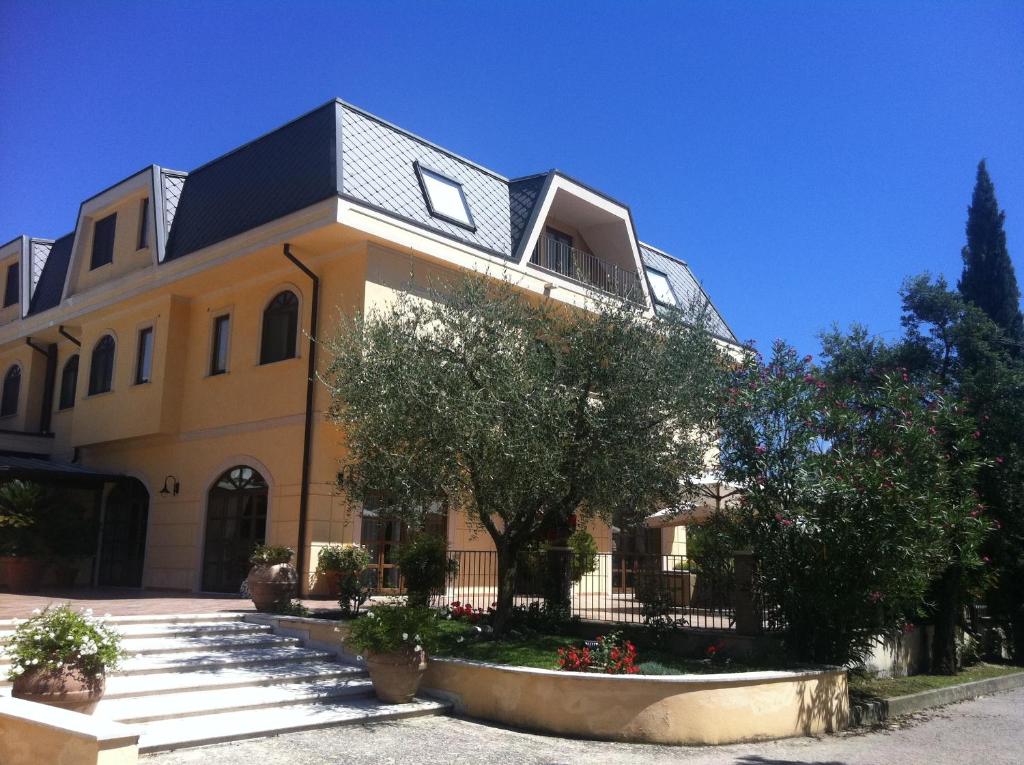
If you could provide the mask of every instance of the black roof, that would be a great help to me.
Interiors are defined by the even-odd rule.
[[[28,315],[33,315],[54,307],[60,304],[67,273],[75,234],[71,232],[56,240],[53,244],[30,302]]]

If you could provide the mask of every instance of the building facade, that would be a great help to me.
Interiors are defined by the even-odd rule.
[[[336,486],[345,437],[325,418],[329,392],[312,379],[320,361],[313,337],[330,334],[340,313],[369,312],[452,271],[475,271],[510,280],[523,290],[581,306],[598,291],[634,301],[649,313],[706,296],[685,262],[638,241],[629,207],[555,170],[510,180],[341,101],[333,101],[188,173],[151,165],[81,203],[73,232],[52,240],[22,235],[0,246],[0,271],[6,276],[4,305],[0,312],[0,477],[96,485],[99,527],[96,554],[80,575],[83,582],[189,591],[237,592],[251,545],[263,541],[295,547],[312,587],[317,552],[324,543],[362,541],[376,551],[382,582],[403,530],[367,508],[352,507]],[[491,543],[458,512],[439,518],[454,549],[487,549]],[[714,330],[726,344],[737,340],[712,305]],[[603,550],[612,548],[611,529],[596,533]],[[665,545],[673,545],[675,531],[661,531]]]

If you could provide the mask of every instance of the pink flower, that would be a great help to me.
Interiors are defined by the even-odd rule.
[[[873,591],[868,595],[868,599],[873,603],[877,603],[884,599],[883,594],[879,591]]]
[[[995,460],[997,464],[1003,464],[1005,459],[1001,456],[996,456]]]
[[[765,454],[767,450],[766,447],[762,446],[763,445],[759,445],[755,448],[755,452],[760,455]]]

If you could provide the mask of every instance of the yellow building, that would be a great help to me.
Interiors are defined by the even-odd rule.
[[[371,311],[402,290],[416,290],[444,271],[472,270],[511,280],[524,290],[580,305],[597,290],[640,302],[650,311],[704,294],[686,264],[637,240],[629,207],[555,170],[510,180],[346,103],[333,101],[188,173],[152,165],[82,202],[73,232],[54,240],[20,236],[0,246],[0,271],[6,275],[4,308],[0,309],[0,478],[21,477],[103,487],[97,509],[102,522],[95,558],[80,582],[189,591],[237,592],[252,545],[260,540],[294,547],[311,583],[318,549],[327,542],[361,541],[372,546],[383,568],[388,546],[400,542],[401,529],[349,505],[335,487],[344,438],[324,417],[329,393],[312,379],[318,363],[313,337],[330,333],[340,312]],[[444,520],[453,549],[487,549],[490,541],[469,528],[464,517],[453,512]],[[653,552],[672,552],[673,531],[654,530]],[[729,344],[737,340],[716,312],[715,330]],[[613,543],[607,528],[598,542],[607,551]]]

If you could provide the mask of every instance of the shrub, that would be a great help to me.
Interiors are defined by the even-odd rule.
[[[254,549],[250,556],[249,563],[253,566],[270,566],[289,563],[295,554],[292,549],[284,546],[262,545],[257,545]]]
[[[428,606],[432,597],[438,595],[444,591],[448,577],[458,573],[458,560],[448,558],[446,540],[436,536],[423,534],[418,535],[402,546],[399,551],[399,567],[404,580],[407,593],[407,599],[410,606]]]
[[[310,615],[310,610],[297,600],[283,601],[275,604],[271,608],[269,612],[276,615],[280,615],[306,617]]]
[[[595,571],[598,566],[598,548],[592,535],[584,529],[578,528],[567,538],[567,545],[570,550],[570,576],[573,582],[579,582],[582,577]]]
[[[655,661],[648,661],[637,665],[638,673],[644,675],[676,675],[681,673],[677,670]]]
[[[66,604],[33,611],[33,617],[17,626],[13,635],[0,643],[11,660],[8,677],[12,681],[29,669],[59,670],[69,668],[77,670],[86,678],[93,678],[117,667],[124,654],[120,644],[121,634],[104,624],[102,619],[92,617],[91,608],[77,613]]]
[[[345,544],[343,545],[329,545],[320,549],[318,556],[317,574],[335,573],[360,573],[366,569],[370,562],[370,554],[364,545]]]
[[[44,552],[42,531],[37,528],[37,521],[48,516],[53,494],[37,484],[28,481],[12,480],[0,486],[0,527],[3,539],[1,552],[10,555],[33,556]]]
[[[346,642],[361,653],[388,653],[421,649],[429,652],[435,649],[440,638],[439,623],[437,613],[431,609],[394,603],[377,605],[352,623]]]

